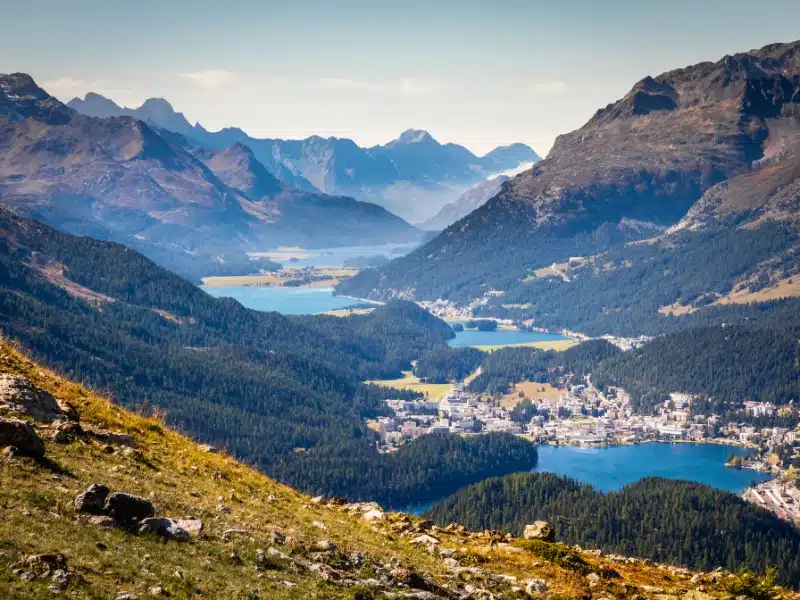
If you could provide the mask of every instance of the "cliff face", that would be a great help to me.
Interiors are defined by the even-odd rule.
[[[0,379],[12,378],[19,386],[2,386],[0,421],[22,423],[43,440],[44,458],[34,459],[2,442],[0,502],[0,596],[23,599],[63,593],[75,598],[127,598],[148,596],[234,598],[412,598],[634,597],[711,599],[762,593],[778,598],[800,598],[754,576],[729,577],[726,573],[702,574],[613,555],[579,551],[541,539],[522,540],[492,532],[471,533],[458,526],[439,528],[418,518],[382,511],[379,506],[309,498],[279,484],[209,447],[201,447],[167,428],[156,418],[130,413],[37,365],[6,344],[0,342]],[[54,419],[38,420],[20,408],[34,398],[56,400]],[[25,398],[7,396],[15,390],[25,390]]]

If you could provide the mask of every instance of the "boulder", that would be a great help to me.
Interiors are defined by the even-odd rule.
[[[535,578],[535,579],[530,579],[526,586],[526,593],[529,595],[536,595],[545,593],[548,589],[548,585],[546,581],[542,579]]]
[[[0,374],[0,408],[28,416],[38,421],[50,422],[61,419],[65,420],[76,416],[73,410],[66,405],[60,404],[52,395],[36,386],[26,377],[8,374]]]
[[[183,528],[175,521],[169,518],[148,517],[140,521],[138,529],[139,533],[151,533],[163,536],[168,539],[173,539],[179,541],[186,541],[191,537],[188,531]]]
[[[286,537],[281,531],[277,530],[272,530],[270,535],[271,537],[271,541],[273,545],[284,545],[286,542]]]
[[[313,544],[311,550],[317,552],[331,552],[336,550],[337,548],[336,544],[328,540],[319,540]]]
[[[378,509],[373,509],[363,514],[363,519],[369,522],[374,522],[381,521],[385,519],[385,514],[382,510]]]
[[[554,530],[550,524],[544,521],[535,521],[534,523],[526,526],[523,533],[524,539],[533,540],[540,540],[548,542],[553,542],[555,539],[555,534]]]
[[[55,443],[64,444],[70,443],[82,437],[85,433],[80,424],[75,421],[60,421],[54,431],[51,438]]]
[[[204,526],[203,522],[199,519],[177,519],[176,522],[177,526],[185,530],[192,536],[197,536],[204,531]]]
[[[28,422],[17,419],[7,419],[0,417],[0,447],[12,447],[16,449],[15,454],[27,455],[36,458],[42,458],[45,454],[45,449],[44,442]]]
[[[127,528],[133,528],[141,521],[149,517],[153,517],[155,513],[152,503],[148,500],[134,495],[120,492],[115,492],[108,496],[103,508],[104,512],[113,518],[118,525]]]
[[[76,497],[74,502],[76,511],[80,513],[86,513],[98,515],[104,514],[104,508],[106,500],[110,490],[107,486],[100,484],[92,484],[83,492]]]

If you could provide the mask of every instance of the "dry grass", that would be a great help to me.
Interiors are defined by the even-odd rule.
[[[752,302],[762,302],[800,296],[800,277],[794,277],[781,280],[772,286],[753,292],[746,288],[734,291],[729,294],[718,299],[713,303],[716,305],[739,304],[744,304]]]
[[[518,394],[522,392],[527,399],[557,399],[569,391],[564,388],[557,388],[547,383],[540,383],[527,381],[523,381],[514,385],[513,389],[508,393],[502,396],[501,401],[501,406],[508,409],[513,408],[521,399]]]
[[[571,339],[565,339],[567,340],[543,341],[527,342],[515,344],[508,344],[492,345],[476,346],[476,348],[485,352],[491,352],[502,348],[513,347],[533,347],[545,350],[550,350],[563,351],[578,344],[578,341]]]

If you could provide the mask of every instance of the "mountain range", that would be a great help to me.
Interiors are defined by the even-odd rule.
[[[642,79],[621,99],[599,110],[581,129],[559,136],[547,157],[502,187],[496,196],[413,253],[342,284],[342,291],[364,297],[386,298],[396,296],[426,300],[442,298],[464,306],[484,299],[479,311],[549,327],[581,328],[595,333],[659,331],[670,328],[678,316],[711,311],[722,317],[724,307],[800,294],[793,278],[800,272],[798,231],[800,207],[800,42],[776,44]]]
[[[305,191],[282,182],[259,162],[250,148],[237,142],[211,149],[199,147],[189,137],[156,127],[132,116],[87,117],[57,101],[25,74],[0,75],[0,202],[22,215],[34,217],[68,232],[121,242],[139,250],[177,272],[194,278],[214,272],[249,272],[256,268],[246,253],[287,244],[321,247],[417,240],[420,233],[403,220],[378,206],[349,198]],[[154,113],[161,106],[151,103]]]
[[[415,224],[434,216],[437,211],[476,183],[492,175],[539,159],[538,155],[525,144],[513,144],[496,148],[481,158],[464,147],[453,143],[441,144],[426,131],[409,129],[387,144],[363,148],[350,139],[314,136],[300,140],[260,139],[251,137],[239,128],[230,127],[212,133],[198,123],[192,125],[163,98],[151,98],[137,108],[121,107],[109,99],[95,93],[88,93],[85,97],[72,99],[67,105],[84,115],[100,117],[132,116],[152,126],[181,134],[193,143],[215,150],[238,142],[251,148],[255,156],[275,177],[289,185],[305,191],[351,196],[359,200],[376,203]]]

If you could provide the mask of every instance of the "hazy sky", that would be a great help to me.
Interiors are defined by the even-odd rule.
[[[578,127],[599,108],[625,94],[642,77],[774,42],[800,38],[800,0],[673,0],[669,2],[608,0],[479,0],[311,1],[229,0],[1,0],[0,72],[25,71],[62,101],[95,90],[125,105],[137,105],[150,96],[166,97],[176,109],[210,129],[236,125],[257,137],[305,137],[312,134],[352,137],[361,145],[384,143],[408,128],[425,128],[441,141],[455,141],[481,154],[497,145],[522,140],[544,155],[557,135]]]

